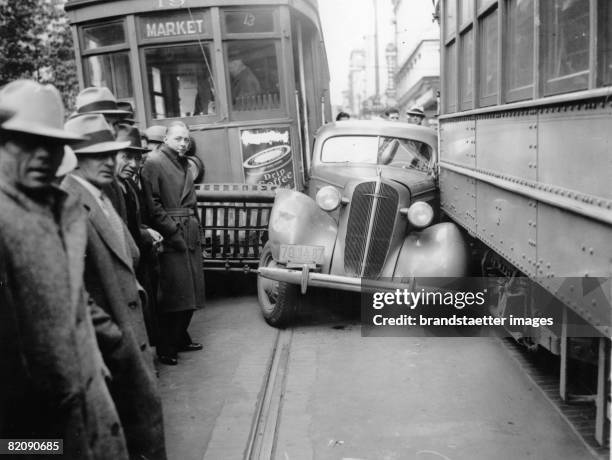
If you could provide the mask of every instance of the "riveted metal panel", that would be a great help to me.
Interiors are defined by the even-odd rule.
[[[592,195],[610,199],[612,195],[612,111],[609,106],[605,108],[580,105],[556,109],[548,109],[539,115],[538,170],[538,177],[541,182]]]
[[[537,206],[535,201],[480,181],[477,181],[477,234],[480,239],[528,275],[535,275],[536,256]]]
[[[605,334],[610,334],[612,292],[610,282],[612,275],[612,226],[595,221],[539,202],[538,207],[538,273],[537,278],[542,285],[557,295],[560,299]]]
[[[537,144],[537,120],[536,115],[511,115],[500,117],[489,117],[477,120],[476,137],[476,168],[483,170],[490,171],[534,181],[536,180]]]
[[[443,123],[440,127],[440,158],[444,161],[469,167],[475,167],[475,120],[465,120],[461,121]]]
[[[440,196],[442,210],[469,230],[474,233],[476,232],[476,180],[446,169],[442,168],[440,175]]]

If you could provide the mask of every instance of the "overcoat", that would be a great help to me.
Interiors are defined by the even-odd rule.
[[[122,422],[131,456],[143,455],[148,459],[165,459],[165,451],[162,410],[153,363],[152,352],[149,346],[143,316],[142,302],[146,297],[135,276],[134,268],[138,258],[138,250],[125,225],[123,225],[124,237],[129,249],[129,258],[114,233],[103,210],[88,190],[72,176],[68,175],[62,183],[62,187],[79,198],[88,215],[87,253],[85,271],[85,287],[106,316],[102,316],[96,312],[92,314],[97,337],[105,361],[112,374],[111,392]]]
[[[140,258],[135,271],[138,280],[147,293],[147,300],[143,311],[147,333],[149,338],[149,343],[154,346],[157,341],[158,331],[156,310],[157,306],[157,289],[159,265],[157,251],[153,244],[153,238],[147,230],[147,226],[143,224],[143,209],[141,205],[141,192],[135,182],[129,179],[118,178],[108,186],[104,190],[118,213],[125,223],[140,252]]]
[[[167,146],[163,144],[160,148],[149,153],[141,174],[141,182],[148,219],[147,223],[164,237],[163,250],[160,254],[160,292],[158,310],[163,313],[191,310],[204,306],[205,300],[204,278],[202,260],[201,239],[197,207],[197,199],[192,178],[187,169],[186,161],[178,158],[176,153]]]
[[[0,183],[0,438],[17,438],[64,439],[64,459],[128,459],[128,452],[118,415],[108,390],[105,379],[109,374],[98,349],[88,305],[88,296],[83,285],[84,258],[87,241],[86,231],[87,221],[79,203],[57,188],[49,193],[56,197],[57,222],[51,213],[12,187]]]

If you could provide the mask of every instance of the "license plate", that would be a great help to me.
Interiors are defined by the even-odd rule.
[[[279,258],[281,263],[291,263],[310,264],[314,263],[319,265],[323,264],[324,246],[291,245],[281,244],[280,249],[280,254]]]

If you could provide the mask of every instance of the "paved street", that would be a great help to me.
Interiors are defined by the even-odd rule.
[[[355,310],[345,311],[333,304],[331,310],[320,303],[314,312],[300,316],[291,336],[291,344],[273,451],[275,459],[412,459],[419,460],[450,459],[454,460],[525,459],[587,459],[592,457],[565,422],[524,375],[496,340],[487,338],[440,338],[436,337],[362,338]],[[179,366],[161,368],[161,382],[166,421],[166,434],[170,460],[228,459],[243,459],[277,333],[260,318],[256,296],[214,298],[205,310],[197,313],[192,324],[193,337],[204,342],[205,352],[182,354]]]

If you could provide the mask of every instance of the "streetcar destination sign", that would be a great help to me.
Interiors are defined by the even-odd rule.
[[[146,39],[174,37],[200,35],[205,34],[209,32],[209,18],[207,14],[197,13],[192,15],[183,13],[168,17],[168,14],[162,15],[150,16],[141,18],[140,28],[142,37]]]
[[[175,21],[159,22],[150,24],[146,24],[146,38],[167,37],[172,36],[187,35],[200,34],[204,33],[204,26],[203,28],[204,19],[199,20]]]

